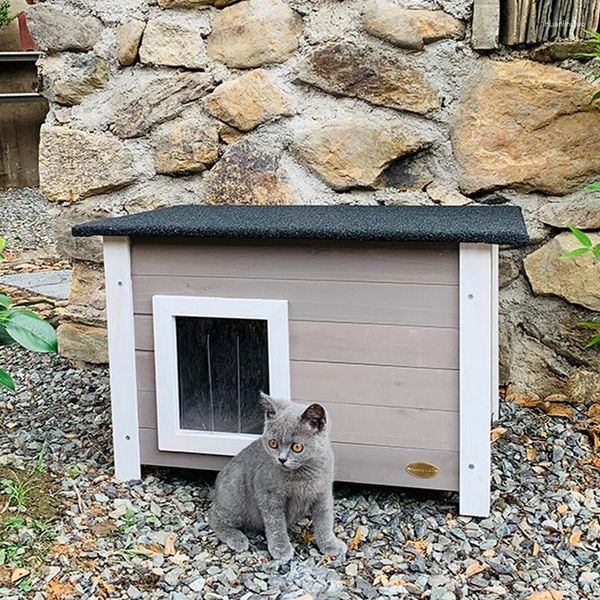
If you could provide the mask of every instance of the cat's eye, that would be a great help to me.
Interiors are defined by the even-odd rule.
[[[303,451],[304,447],[302,444],[298,443],[293,443],[291,446],[292,451],[296,453],[299,453]]]
[[[269,439],[268,443],[269,447],[273,449],[277,449],[278,447],[278,442],[274,439]]]

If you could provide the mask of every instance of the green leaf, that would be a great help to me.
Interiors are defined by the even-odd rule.
[[[57,340],[56,333],[53,327],[48,323],[26,311],[19,310],[10,313],[8,318],[3,324],[8,334],[17,342],[22,346],[30,350],[40,352],[57,352]]]
[[[591,184],[587,186],[586,189],[590,191],[600,191],[600,184]]]
[[[580,243],[585,247],[591,249],[592,247],[592,243],[589,237],[575,226],[567,222],[567,225],[573,234]]]
[[[600,32],[599,32],[592,30],[584,30],[585,34],[591,38],[595,39],[600,41]]]
[[[589,340],[585,346],[586,350],[598,344],[600,344],[600,333],[595,336]]]
[[[10,307],[12,303],[10,297],[4,294],[0,294],[0,310],[2,309],[6,309]]]
[[[597,244],[592,250],[593,253],[596,259],[600,261],[600,244]]]
[[[573,250],[565,253],[561,255],[561,258],[564,259],[580,256],[587,253],[591,251],[591,249],[589,248],[577,248]]]
[[[577,323],[577,326],[581,327],[597,329],[600,329],[600,322],[594,321],[583,321]]]
[[[4,370],[0,367],[0,389],[5,388],[15,392],[15,385],[13,380],[11,376]]]
[[[7,334],[5,329],[1,322],[0,325],[0,347],[14,344],[15,342],[12,338],[12,337]]]

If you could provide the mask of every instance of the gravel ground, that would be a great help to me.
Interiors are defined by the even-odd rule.
[[[38,188],[22,188],[11,190],[0,190],[0,235],[7,239],[7,245],[12,257],[17,258],[44,257],[55,257],[54,239],[49,212],[50,204],[42,196]]]
[[[536,591],[556,590],[555,594],[532,596],[534,600],[600,599],[600,492],[597,471],[589,464],[591,449],[587,438],[569,421],[506,403],[503,408],[505,433],[493,445],[493,512],[489,519],[458,518],[455,495],[413,493],[363,486],[336,487],[336,518],[338,535],[355,546],[346,559],[331,563],[322,557],[310,541],[308,522],[296,528],[292,540],[298,555],[287,567],[269,560],[263,538],[256,538],[250,550],[235,556],[212,535],[205,521],[211,478],[183,471],[146,469],[143,481],[126,487],[111,480],[111,450],[107,372],[102,369],[79,371],[63,359],[4,349],[0,354],[0,363],[15,374],[19,390],[16,396],[0,395],[0,462],[33,465],[45,440],[48,444],[45,466],[58,479],[66,513],[53,525],[57,535],[42,567],[30,575],[31,598],[99,598],[242,599],[353,598],[510,599],[523,600]],[[0,587],[0,597],[23,598],[26,593]]]

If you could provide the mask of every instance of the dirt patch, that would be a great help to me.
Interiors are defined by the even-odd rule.
[[[57,496],[58,486],[54,479],[49,473],[35,469],[29,470],[18,469],[10,467],[0,467],[0,530],[17,517],[20,517],[25,520],[30,519],[37,522],[48,523],[57,517],[60,511],[61,503]]]
[[[25,593],[31,590],[31,575],[44,561],[56,536],[52,523],[62,513],[62,503],[58,495],[59,488],[53,477],[39,466],[26,470],[5,466],[0,468],[0,587],[15,588]]]

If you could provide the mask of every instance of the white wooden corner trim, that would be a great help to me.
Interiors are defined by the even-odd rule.
[[[491,359],[492,363],[492,378],[491,382],[492,406],[492,421],[497,420],[500,416],[500,405],[499,386],[500,382],[499,373],[499,249],[497,245],[491,246],[491,260],[492,276],[491,301],[492,353]]]
[[[494,254],[493,246],[486,244],[460,244],[459,271],[460,353],[459,394],[460,399],[459,436],[459,477],[460,511],[461,515],[488,516],[490,507],[490,480],[491,458],[490,428],[493,399],[493,380],[497,371],[493,364],[498,354],[493,348],[495,342],[493,312],[495,307],[493,290],[494,280],[493,268]]]
[[[285,399],[291,398],[290,383],[288,305],[287,300],[225,298],[157,295],[153,297],[153,316],[158,438],[158,443],[160,451],[169,451],[229,455],[233,456],[259,436],[249,434],[184,430],[180,427],[176,327],[175,316],[263,319],[268,321],[270,394]]]
[[[137,400],[137,389],[135,355],[133,296],[129,239],[125,237],[105,237],[104,242],[104,258],[110,375],[111,401],[115,471],[117,480],[127,481],[141,478],[141,470]]]

